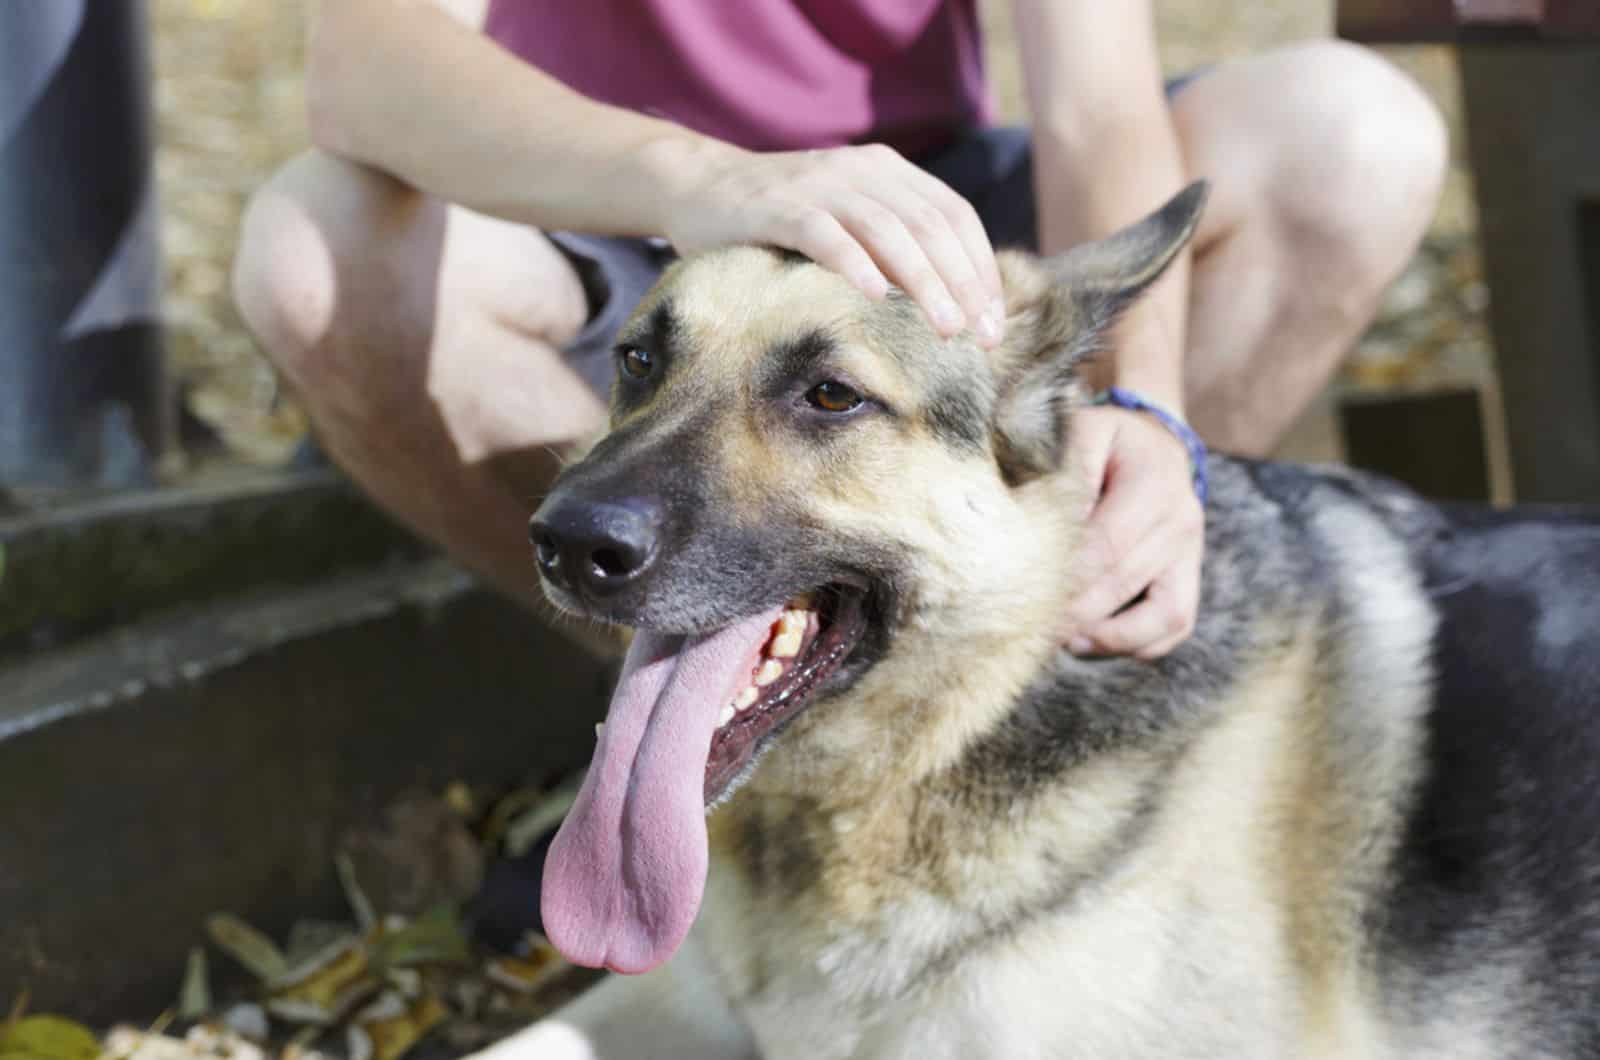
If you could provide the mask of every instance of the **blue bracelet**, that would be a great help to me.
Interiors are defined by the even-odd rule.
[[[1208,493],[1207,460],[1207,448],[1191,427],[1181,418],[1130,390],[1113,386],[1095,396],[1092,400],[1093,405],[1108,405],[1149,414],[1156,419],[1184,445],[1191,463],[1193,488],[1202,506],[1206,504]]]

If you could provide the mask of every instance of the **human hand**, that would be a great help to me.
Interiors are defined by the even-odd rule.
[[[683,253],[732,243],[765,243],[793,249],[842,275],[871,298],[883,298],[892,282],[902,288],[921,306],[938,333],[949,337],[969,327],[982,345],[991,347],[1001,341],[1005,312],[1000,277],[988,237],[973,207],[956,192],[888,147],[876,144],[797,152],[755,153],[723,147],[690,157],[691,174],[666,204],[664,235]]]
[[[1158,659],[1182,643],[1193,630],[1198,606],[1200,569],[1204,546],[1204,512],[1194,491],[1188,451],[1161,423],[1146,413],[1098,406],[1073,414],[1069,444],[1087,481],[1098,486],[1075,563],[1086,582],[1067,612],[1065,641],[1077,655],[1131,655],[1144,660]]]

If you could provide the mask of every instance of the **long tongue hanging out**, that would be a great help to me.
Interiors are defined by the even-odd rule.
[[[550,941],[569,959],[578,964],[628,973],[646,972],[667,960],[681,943],[695,920],[704,887],[707,865],[704,787],[707,758],[721,708],[749,679],[749,669],[782,611],[775,609],[707,635],[686,637],[638,631],[627,656],[591,766],[579,795],[549,851],[544,876],[541,914]]]

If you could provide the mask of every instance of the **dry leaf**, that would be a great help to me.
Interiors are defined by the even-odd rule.
[[[288,969],[287,959],[271,939],[238,917],[227,913],[218,913],[206,918],[206,930],[212,942],[264,982],[269,982],[283,976]]]
[[[365,1037],[370,1049],[370,1060],[398,1060],[429,1032],[448,1017],[449,1011],[441,1000],[431,994],[409,1003],[397,993],[389,992],[354,1017],[353,1024]],[[357,1060],[353,1049],[351,1060]]]
[[[540,937],[535,937],[525,957],[502,957],[491,960],[484,968],[485,978],[497,985],[523,995],[535,993],[540,987],[569,967],[567,963],[549,942]]]
[[[335,854],[334,861],[337,874],[349,905],[355,917],[360,933],[364,935],[372,931],[378,921],[374,908],[359,884],[353,863],[347,853],[342,851]]]
[[[392,930],[386,929],[377,936],[373,944],[372,964],[382,969],[437,963],[464,964],[471,960],[471,949],[464,930],[454,911],[448,907],[440,906],[409,923]]]
[[[206,953],[202,947],[193,947],[189,952],[177,1008],[177,1018],[187,1021],[197,1020],[205,1016],[212,1008]]]
[[[291,1022],[325,1025],[335,1022],[378,987],[378,981],[371,973],[366,946],[353,938],[334,946],[281,976],[269,985],[273,993],[266,1003],[269,1013]]]

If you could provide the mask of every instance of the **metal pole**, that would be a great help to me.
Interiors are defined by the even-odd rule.
[[[164,379],[159,315],[160,278],[157,204],[152,166],[145,0],[0,0],[0,487],[145,484],[170,432],[171,410]]]

